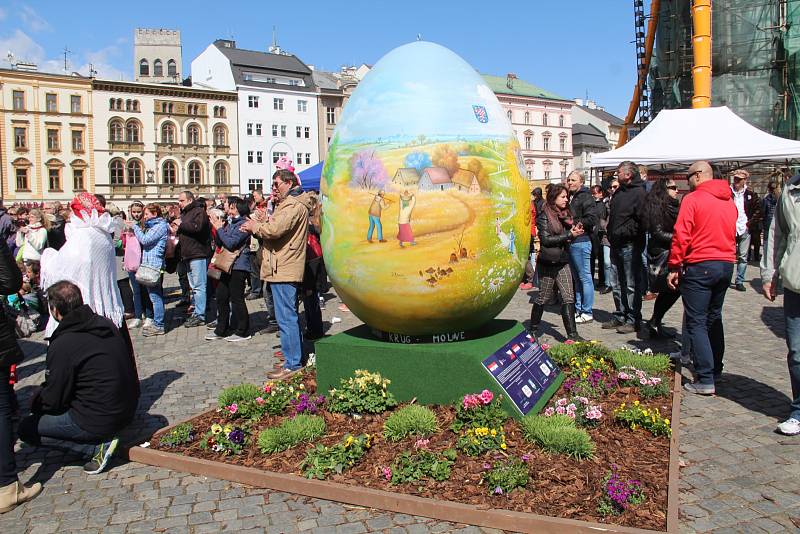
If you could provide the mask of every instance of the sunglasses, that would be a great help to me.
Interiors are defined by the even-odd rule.
[[[687,180],[689,180],[695,176],[695,175],[700,174],[701,171],[697,170],[699,171],[695,171],[687,175]]]

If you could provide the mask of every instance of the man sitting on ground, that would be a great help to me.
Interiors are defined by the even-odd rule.
[[[117,434],[133,419],[138,404],[139,392],[138,378],[133,358],[123,336],[113,322],[96,314],[84,303],[79,287],[68,281],[60,281],[46,290],[50,311],[59,324],[50,339],[46,360],[45,382],[34,396],[30,415],[19,424],[19,437],[27,444],[57,447],[79,453],[92,459],[83,467],[87,474],[97,474],[105,469],[118,444]]]

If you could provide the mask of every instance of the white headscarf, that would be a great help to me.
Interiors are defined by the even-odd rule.
[[[81,216],[73,215],[65,227],[66,242],[59,251],[48,247],[41,255],[41,284],[45,290],[59,281],[67,280],[76,284],[81,290],[84,302],[96,313],[113,321],[116,326],[121,327],[124,320],[124,309],[117,284],[115,251],[112,237],[115,227],[112,217],[107,212],[100,215],[93,209],[91,215],[81,211]],[[45,337],[49,338],[59,324],[51,315],[45,331]]]

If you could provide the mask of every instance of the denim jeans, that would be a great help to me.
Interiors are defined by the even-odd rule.
[[[791,412],[790,416],[800,421],[800,294],[792,291],[788,289],[784,289],[784,311],[786,326],[786,338],[788,350],[788,366],[792,390],[793,400],[791,404]]]
[[[573,243],[569,246],[569,250],[573,276],[576,298],[575,308],[578,314],[593,315],[594,293],[594,288],[591,269],[591,263],[592,245],[590,240],[586,240]]]
[[[292,370],[298,370],[301,366],[303,340],[297,310],[298,284],[281,282],[282,283],[270,283],[275,307],[276,317],[280,332],[281,349],[285,358],[285,368]]]
[[[143,314],[145,318],[153,319],[153,310],[152,306],[148,305],[149,299],[144,298],[147,294],[147,288],[138,283],[135,278],[135,273],[129,273],[129,278],[132,292],[134,308],[134,319],[141,319]]]
[[[623,246],[611,248],[611,260],[617,272],[617,278],[619,289],[621,310],[624,317],[624,322],[639,326],[641,321],[642,294],[643,283],[642,251],[641,247],[633,244],[628,244]]]
[[[4,487],[18,480],[15,459],[14,447],[15,439],[13,428],[13,415],[17,405],[16,404],[15,395],[13,387],[9,382],[10,376],[10,369],[7,365],[0,368],[0,487]]]
[[[74,452],[89,459],[94,455],[97,445],[105,441],[108,437],[94,434],[83,430],[74,420],[69,411],[59,415],[36,414],[30,415],[21,421],[19,428],[19,436],[22,441],[30,445],[50,447],[70,452]]]
[[[744,234],[736,236],[736,251],[737,269],[735,283],[738,284],[743,284],[745,277],[747,265],[747,260],[748,252],[750,247],[751,237],[749,232],[745,232]]]
[[[205,321],[207,293],[207,279],[208,259],[203,258],[189,260],[189,281],[192,292],[193,303],[195,308],[193,315]]]
[[[686,266],[680,282],[680,287],[685,311],[686,325],[694,353],[695,369],[699,383],[707,385],[714,385],[714,375],[722,372],[725,346],[722,316],[722,309],[726,292],[730,284],[733,273],[733,263],[718,261],[706,261]]]
[[[268,324],[276,324],[275,306],[272,292],[271,288],[271,284],[264,282],[263,287],[263,295],[265,303],[268,319]]]
[[[157,328],[163,329],[164,325],[165,309],[163,297],[163,274],[157,285],[152,287],[147,287],[147,291],[150,301],[152,304],[152,318],[154,323]]]
[[[250,293],[257,296],[261,296],[262,294],[263,283],[260,278],[260,265],[257,259],[257,253],[250,254]]]
[[[367,237],[368,241],[372,239],[373,232],[376,227],[377,229],[377,236],[379,241],[383,240],[382,222],[381,224],[380,216],[369,215],[369,227]]]
[[[603,249],[605,276],[605,284],[612,289],[612,294],[615,310],[611,313],[617,320],[624,321],[624,314],[622,310],[620,287],[616,268],[611,260],[611,249],[608,245],[603,245]]]

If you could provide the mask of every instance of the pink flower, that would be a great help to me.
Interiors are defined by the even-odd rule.
[[[542,349],[546,351],[547,350],[549,350],[550,346],[550,345],[546,343],[542,343],[544,344],[541,344]]]
[[[226,408],[230,413],[231,414],[235,414],[238,410],[238,406],[236,403],[232,403],[232,404],[226,407]]]
[[[574,403],[570,403],[567,407],[567,411],[572,411],[574,412],[577,408],[577,407]]]
[[[523,462],[528,463],[530,459],[530,455],[526,454],[523,454],[521,458]]]
[[[558,406],[556,409],[556,413],[560,415],[564,415],[566,412],[565,408],[562,406]]]
[[[648,383],[647,379],[643,378],[640,378],[639,381],[640,384],[643,385],[648,385]]]
[[[390,467],[384,467],[382,471],[383,471],[383,475],[386,480],[391,480],[392,476],[392,471]]]
[[[567,399],[566,398],[562,398],[557,400],[556,405],[560,407],[566,406],[568,403]]]
[[[617,377],[621,380],[630,380],[631,378],[631,377],[628,373],[624,372],[620,372]]]
[[[271,384],[267,384],[263,387],[263,391],[266,393],[270,393],[271,389]]]
[[[576,416],[575,412],[567,412],[567,414],[566,415],[571,418],[574,419],[576,418]]]
[[[653,377],[649,380],[651,381],[651,385],[657,385],[661,383],[661,378],[657,377]]]
[[[481,392],[480,397],[479,397],[483,404],[487,404],[491,403],[494,397],[493,393],[487,389],[485,389]]]
[[[490,470],[492,467],[492,465],[488,463],[484,463],[482,467],[483,467],[484,470]]]
[[[422,449],[427,447],[430,441],[429,439],[417,439],[414,444],[414,448],[418,449]]]
[[[261,397],[260,396],[255,399],[255,402],[256,400],[257,404],[262,405],[265,403],[265,400]]]
[[[574,399],[578,401],[582,404],[587,405],[589,402],[588,398],[584,397],[577,397]]]
[[[550,407],[549,407],[544,410],[544,415],[547,417],[549,417],[555,414],[555,412],[554,408]]]

